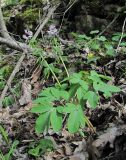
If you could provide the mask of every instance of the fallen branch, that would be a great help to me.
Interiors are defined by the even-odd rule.
[[[1,2],[0,4],[0,32],[2,37],[0,37],[0,44],[5,44],[11,48],[16,49],[16,50],[24,52],[24,50],[27,50],[27,52],[30,51],[30,47],[24,43],[18,42],[14,40],[16,39],[14,39],[10,36],[8,31],[7,30],[3,16],[1,6]]]
[[[1,3],[0,5],[0,29],[2,37],[9,39],[12,39],[9,34],[6,27],[3,16],[1,7]]]
[[[118,44],[116,51],[116,54],[118,52],[118,48],[119,48],[122,41],[125,30],[126,21],[126,17],[125,17],[122,28],[122,33],[119,41]]]
[[[60,4],[53,6],[49,11],[46,17],[42,23],[40,25],[38,29],[35,34],[34,33],[33,39],[36,39],[37,38],[41,31],[49,20],[59,5]]]
[[[8,39],[0,37],[0,44],[4,44],[11,48],[16,50],[24,52],[22,51],[27,50],[27,52],[31,52],[32,49],[27,45],[27,44],[16,41],[13,40],[12,42],[10,39]]]
[[[2,102],[4,99],[6,95],[7,90],[8,92],[8,87],[10,87],[11,83],[15,76],[17,72],[18,72],[21,65],[25,57],[25,54],[27,53],[24,52],[18,61],[15,67],[8,80],[6,86],[5,84],[4,90],[3,90],[1,95],[0,98],[0,107],[2,107]]]

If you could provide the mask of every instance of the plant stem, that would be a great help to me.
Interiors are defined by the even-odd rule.
[[[57,82],[60,87],[61,85],[56,75],[52,69],[49,65],[48,63],[42,55],[41,56],[42,60],[45,61],[45,62],[47,66],[50,70]]]
[[[69,78],[69,74],[65,64],[63,60],[61,55],[59,55],[61,61],[63,65],[67,75]]]
[[[96,132],[92,124],[88,118],[86,118],[88,117],[84,115],[84,118],[89,128],[95,133]]]

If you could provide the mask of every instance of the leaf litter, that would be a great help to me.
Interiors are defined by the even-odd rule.
[[[17,139],[20,141],[20,145],[14,151],[12,159],[21,160],[35,160],[33,159],[42,160],[105,160],[107,159],[112,160],[117,159],[124,160],[124,157],[126,157],[126,124],[125,126],[126,118],[126,77],[122,73],[126,67],[125,57],[119,58],[118,56],[113,60],[106,58],[102,55],[102,60],[97,59],[97,63],[92,63],[92,65],[86,64],[81,62],[87,59],[88,54],[90,51],[87,47],[82,51],[87,53],[83,54],[78,54],[72,49],[68,51],[73,53],[68,55],[69,67],[71,73],[77,70],[83,69],[86,70],[94,69],[102,73],[113,76],[111,82],[113,85],[113,82],[118,84],[122,90],[120,94],[114,95],[110,101],[105,100],[104,97],[101,97],[99,107],[93,110],[87,108],[85,112],[91,122],[96,130],[95,133],[90,130],[88,126],[84,128],[85,135],[81,137],[79,133],[73,134],[69,133],[65,128],[65,127],[59,132],[54,133],[50,128],[48,134],[37,135],[34,130],[35,121],[35,117],[29,112],[32,106],[32,102],[33,98],[37,97],[42,88],[53,84],[53,80],[51,79],[41,82],[43,70],[39,65],[33,71],[33,64],[35,60],[32,56],[31,58],[25,60],[22,66],[25,70],[26,73],[23,73],[23,75],[30,73],[30,78],[24,78],[22,84],[22,94],[19,100],[19,104],[18,109],[13,109],[13,106],[9,106],[5,108],[0,110],[0,124],[5,128],[8,133],[8,136],[11,142],[15,139]],[[40,148],[40,157],[35,158],[33,155],[28,154],[29,149],[35,149],[39,143],[41,139],[47,139],[52,141],[54,149],[46,148],[44,153],[42,150],[45,146]],[[8,149],[3,138],[0,133],[0,147],[6,154]],[[20,69],[18,79],[21,75],[22,69],[21,71]],[[37,156],[37,149],[33,151]],[[49,47],[49,53],[50,51],[50,45]]]

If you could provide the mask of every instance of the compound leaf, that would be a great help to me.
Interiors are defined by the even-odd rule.
[[[96,93],[92,91],[88,91],[85,95],[85,100],[86,98],[92,108],[95,108],[97,106],[99,98],[97,94]]]
[[[68,128],[69,132],[74,133],[78,131],[79,129],[80,123],[78,118],[79,114],[78,116],[78,111],[74,110],[76,111],[71,112],[68,119]]]
[[[50,117],[51,123],[52,126],[54,131],[56,132],[60,130],[62,127],[62,115],[59,113],[58,113],[56,108],[54,108],[52,112]]]
[[[35,129],[37,133],[40,133],[45,131],[45,129],[48,129],[50,121],[50,112],[44,112],[46,113],[42,113],[37,119],[36,122]]]

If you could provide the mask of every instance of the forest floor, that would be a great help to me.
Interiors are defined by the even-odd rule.
[[[26,39],[27,34],[24,34],[24,39],[21,40],[33,47],[42,49],[46,55],[44,60],[40,55],[38,49],[32,54],[26,55],[22,63],[18,72],[8,88],[3,104],[4,107],[0,109],[0,152],[1,160],[45,160],[68,160],[66,159],[75,160],[126,160],[126,81],[126,61],[125,34],[123,35],[124,39],[118,47],[120,37],[121,39],[122,32],[108,37],[104,35],[97,37],[97,31],[95,31],[89,35],[74,33],[66,35],[66,33],[62,33],[64,39],[59,33],[50,37],[50,32],[52,32],[51,27],[46,25],[44,35],[34,42],[29,39]],[[111,97],[106,99],[101,93],[99,103],[95,109],[90,108],[88,103],[85,107],[84,113],[89,120],[89,124],[84,127],[81,132],[76,132],[75,134],[69,133],[65,121],[61,130],[55,133],[52,128],[48,128],[48,133],[38,134],[35,131],[35,126],[36,114],[31,113],[30,111],[33,106],[34,100],[39,97],[39,93],[43,91],[45,88],[55,86],[56,81],[55,76],[61,81],[66,77],[66,71],[64,68],[64,63],[70,75],[83,71],[87,72],[94,70],[101,74],[112,77],[108,83],[117,86],[122,90],[118,93],[114,93]],[[0,94],[2,94],[6,83],[11,73],[14,69],[21,55],[19,52],[2,45],[1,44],[0,59]],[[55,57],[54,52],[57,45],[61,50],[61,57]],[[53,26],[53,32],[57,32],[57,28]]]

